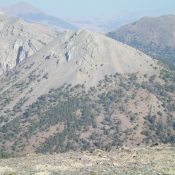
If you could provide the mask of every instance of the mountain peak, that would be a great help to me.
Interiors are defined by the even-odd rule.
[[[85,87],[94,86],[98,83],[98,81],[103,79],[105,75],[109,75],[117,73],[122,74],[132,73],[136,73],[152,75],[155,70],[149,65],[155,65],[156,67],[156,62],[147,56],[132,48],[109,38],[101,34],[82,29],[75,32],[66,32],[60,35],[50,43],[48,44],[37,53],[35,55],[31,56],[29,61],[23,63],[20,67],[19,71],[21,74],[26,73],[25,67],[30,67],[31,63],[33,66],[30,71],[37,70],[36,74],[49,74],[49,76],[47,80],[38,83],[43,87],[40,93],[44,93],[48,91],[48,88],[55,88],[60,86],[65,83],[76,84],[84,84],[85,81]],[[55,77],[53,81],[52,77]],[[38,63],[40,65],[38,68]]]

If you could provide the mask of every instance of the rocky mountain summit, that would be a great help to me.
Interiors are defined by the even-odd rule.
[[[10,76],[15,76],[18,83],[25,80],[31,76],[38,80],[31,84],[27,89],[33,88],[32,94],[37,97],[39,94],[41,95],[48,92],[50,88],[57,88],[61,86],[65,83],[74,85],[79,84],[83,84],[87,87],[96,86],[100,80],[101,80],[107,75],[116,74],[114,73],[123,74],[129,74],[136,73],[142,75],[146,74],[149,76],[153,75],[157,72],[159,72],[159,66],[157,61],[151,58],[137,50],[130,47],[121,43],[115,41],[101,34],[96,33],[85,30],[79,30],[76,32],[66,32],[57,36],[54,40],[45,46],[24,62],[15,68],[12,72]],[[16,70],[18,73],[14,74]],[[154,68],[157,67],[157,70]]]

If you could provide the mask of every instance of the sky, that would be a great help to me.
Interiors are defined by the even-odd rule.
[[[160,15],[166,14],[175,13],[175,0],[22,0],[23,2],[27,2],[42,10],[48,14],[59,17],[73,17],[77,18],[96,17],[104,16],[121,15],[127,14],[138,13],[143,14],[148,16],[154,14],[154,13]],[[6,6],[21,2],[21,0],[0,0],[0,6]]]

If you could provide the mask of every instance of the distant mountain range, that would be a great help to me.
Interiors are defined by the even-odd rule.
[[[79,27],[80,28],[88,29],[89,30],[104,33],[110,32],[111,30],[115,30],[117,28],[121,27],[121,26],[131,22],[138,18],[135,16],[131,16],[127,15],[129,16],[119,17],[121,16],[109,17],[105,17],[97,18],[99,17],[87,19],[86,20],[82,19],[67,19],[70,23],[75,25]]]
[[[109,36],[117,40],[136,48],[153,57],[154,58],[162,60],[169,63],[170,64],[174,64],[175,66],[175,15],[168,15],[164,16],[158,17],[151,18],[153,17],[147,17],[140,19],[140,20],[124,26],[115,31],[108,33],[108,37]]]
[[[56,28],[56,29],[61,31],[70,30],[75,30],[79,28],[82,28],[98,32],[106,33],[116,29],[117,28],[123,25],[133,21],[139,18],[138,16],[140,16],[138,14],[134,14],[130,15],[130,14],[122,16],[123,15],[117,15],[113,17],[95,17],[87,19],[79,19],[73,18],[63,19],[56,17],[48,15],[41,10],[36,8],[29,3],[23,2],[6,7],[2,8],[0,8],[0,10],[10,15],[15,17],[19,17],[24,20],[29,22],[33,22],[51,26]]]
[[[40,10],[25,2],[23,2],[21,3],[15,4],[11,6],[3,8],[1,8],[1,11],[5,12],[5,13],[15,17],[18,17],[24,20],[29,22],[33,22],[41,24],[48,25],[57,29],[61,31],[70,30],[74,30],[78,29],[78,27],[63,20],[59,18],[48,15],[44,13]]]

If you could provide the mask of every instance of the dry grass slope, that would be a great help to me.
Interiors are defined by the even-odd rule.
[[[150,147],[130,148],[125,147],[118,150],[112,150],[109,152],[105,152],[100,150],[96,150],[92,153],[86,152],[71,152],[62,154],[44,155],[28,155],[27,157],[15,158],[10,159],[0,160],[0,175],[28,175],[32,174],[39,175],[60,175],[58,174],[67,175],[79,175],[77,174],[86,175],[135,175],[175,175],[175,147],[163,146]]]

